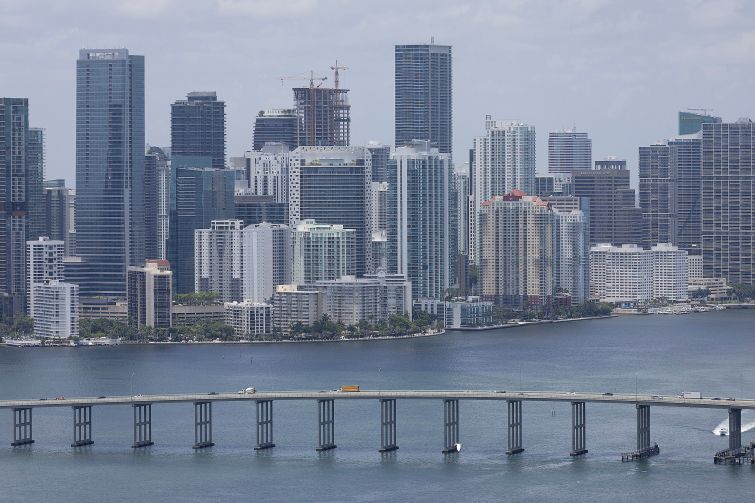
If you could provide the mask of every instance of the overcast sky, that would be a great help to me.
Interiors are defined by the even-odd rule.
[[[170,103],[195,90],[214,90],[227,104],[227,155],[240,155],[250,147],[253,117],[259,109],[290,106],[292,82],[282,86],[280,76],[300,75],[312,69],[333,79],[329,67],[336,60],[350,67],[341,76],[341,86],[349,88],[352,111],[352,145],[374,140],[393,143],[393,45],[434,41],[453,46],[454,114],[454,148],[457,163],[464,161],[473,137],[482,133],[485,113],[500,119],[517,119],[537,126],[539,172],[547,169],[547,132],[575,125],[592,136],[594,159],[610,155],[627,158],[632,169],[637,165],[637,147],[675,135],[677,111],[689,108],[711,108],[726,120],[755,115],[755,0],[708,1],[512,0],[502,1],[414,0],[68,0],[62,1],[0,0],[0,96],[30,98],[30,124],[47,130],[47,178],[65,177],[72,187],[75,170],[75,64],[79,48],[123,47],[146,58],[146,140],[153,145],[170,144]]]

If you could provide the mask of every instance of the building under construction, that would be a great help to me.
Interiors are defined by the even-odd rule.
[[[350,106],[348,102],[348,89],[317,87],[311,85],[307,87],[293,88],[295,109],[300,119],[300,126],[298,142],[299,146],[350,146]]]

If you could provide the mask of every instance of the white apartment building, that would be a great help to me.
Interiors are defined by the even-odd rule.
[[[292,281],[296,284],[312,283],[316,281],[337,279],[343,276],[355,275],[356,263],[356,233],[354,229],[346,229],[341,225],[318,224],[315,220],[307,219],[298,224],[292,234],[293,248],[293,264]]]
[[[195,292],[214,292],[219,295],[219,299],[225,302],[242,300],[243,292],[243,220],[230,219],[228,220],[212,220],[209,229],[195,229],[195,254],[194,258],[195,286]]]
[[[272,334],[273,330],[272,319],[272,305],[264,303],[255,302],[250,300],[246,300],[242,302],[227,302],[224,304],[225,314],[225,324],[233,327],[236,336],[245,338],[251,336],[261,336]]]
[[[288,203],[289,193],[289,172],[290,154],[287,146],[279,143],[267,143],[258,151],[247,151],[244,156],[246,176],[251,194],[262,196],[273,196],[276,203]]]
[[[663,298],[673,301],[688,300],[688,252],[668,243],[660,243],[650,249],[652,257],[652,294],[655,299]]]
[[[51,280],[45,283],[35,283],[32,287],[34,294],[34,333],[37,338],[60,338],[79,337],[79,289],[78,285],[63,282],[56,280]]]
[[[27,277],[27,314],[34,319],[34,293],[33,285],[37,283],[44,283],[55,280],[62,281],[64,278],[63,259],[65,254],[65,245],[64,241],[58,240],[51,240],[47,237],[40,237],[36,240],[27,241],[27,265],[26,269]]]
[[[248,226],[242,230],[243,242],[243,299],[259,303],[269,301],[278,285],[291,283],[292,273],[292,245],[290,229],[287,225],[264,223]]]

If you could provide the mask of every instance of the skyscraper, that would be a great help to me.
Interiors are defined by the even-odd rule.
[[[65,242],[58,240],[51,240],[44,236],[34,240],[27,241],[27,307],[26,311],[29,316],[34,317],[33,306],[34,308],[34,285],[38,283],[44,283],[54,280],[58,280],[62,281],[64,278],[63,267],[63,259],[65,251]]]
[[[369,142],[367,147],[372,157],[372,182],[383,182],[387,181],[387,174],[388,164],[390,157],[390,146],[381,144],[376,142]]]
[[[430,147],[430,141],[415,141],[411,145],[397,148],[389,165],[388,230],[389,245],[388,272],[406,275],[412,284],[414,299],[443,299],[450,284],[449,273],[449,260],[451,252],[450,225],[450,207],[452,171],[448,154],[439,153],[438,149]]]
[[[755,127],[750,119],[741,119],[734,123],[704,123],[702,132],[702,241],[704,273],[706,277],[724,278],[731,284],[755,284],[755,190]]]
[[[701,114],[690,112],[680,112],[678,114],[678,134],[681,135],[695,134],[701,131],[704,123],[722,123],[722,118],[705,114]]]
[[[126,292],[126,271],[128,266],[142,264],[144,256],[144,56],[130,55],[127,49],[81,49],[77,63],[76,130],[76,250],[82,261],[80,284],[82,296],[124,296]]]
[[[299,117],[294,109],[274,109],[272,110],[260,111],[255,119],[253,134],[253,150],[260,151],[264,147],[265,143],[280,143],[285,145],[289,150],[293,150],[299,146],[298,137],[301,125]]]
[[[589,295],[589,218],[582,210],[576,209],[565,211],[554,210],[553,213],[557,227],[557,263],[555,272],[557,289],[570,295],[572,304],[581,304],[586,301]]]
[[[44,182],[43,195],[43,219],[44,225],[42,234],[53,240],[68,241],[70,228],[69,223],[71,215],[69,215],[69,202],[71,189],[65,187],[65,181],[61,179],[55,180],[48,180]],[[69,250],[69,243],[66,243],[66,250]],[[66,255],[72,255],[67,252]]]
[[[169,236],[167,248],[168,258],[172,268],[174,292],[179,293],[189,293],[194,291],[195,282],[194,275],[194,230],[208,228],[212,220],[230,219],[234,217],[234,189],[235,177],[233,171],[208,167],[194,167],[203,163],[209,164],[210,158],[198,158],[192,159],[173,157],[171,161],[171,190]]]
[[[356,268],[355,252],[356,246],[355,233],[354,229],[346,229],[341,225],[321,224],[311,219],[305,219],[298,224],[292,232],[293,252],[293,260],[292,281],[298,285],[311,283],[322,280],[333,280],[345,276],[353,276]]]
[[[143,267],[130,266],[128,270],[128,282],[127,297],[128,321],[131,326],[141,327],[170,328],[172,321],[172,274],[169,263],[165,260],[159,259],[147,259]]]
[[[674,181],[672,195],[675,218],[675,234],[672,242],[681,249],[686,251],[691,255],[701,255],[701,228],[702,222],[701,199],[701,168],[702,145],[701,132],[695,135],[683,136],[669,141],[669,159],[670,167]]]
[[[573,129],[568,129],[555,132],[550,132],[548,140],[548,173],[571,173],[576,170],[589,170],[592,166],[592,143],[586,132],[578,132]]]
[[[234,219],[226,220],[213,220],[208,228],[195,230],[194,251],[194,272],[195,284],[194,291],[199,292],[215,292],[223,302],[227,302],[243,300],[243,262],[244,254],[242,234],[243,221]]]
[[[350,142],[350,106],[348,100],[348,89],[317,87],[311,86],[293,89],[294,103],[300,126],[298,140],[298,146],[348,146]]]
[[[16,314],[23,312],[26,294],[26,240],[28,220],[28,207],[26,186],[28,177],[27,152],[29,131],[28,122],[28,100],[24,98],[0,98],[0,294],[7,294],[12,304],[12,311]]]
[[[485,135],[474,138],[474,144],[471,163],[471,202],[469,230],[469,247],[470,263],[477,264],[479,260],[479,215],[482,203],[494,196],[506,194],[516,189],[531,195],[535,188],[535,127],[516,121],[498,121],[487,115],[485,119]]]
[[[643,246],[648,247],[658,243],[675,243],[676,217],[673,206],[673,188],[675,183],[670,166],[669,146],[665,143],[654,144],[654,145],[639,147],[639,205],[642,211],[643,221]]]
[[[290,284],[292,279],[292,244],[290,228],[286,225],[265,223],[245,227],[242,232],[243,238],[243,299],[258,302],[266,302],[271,299],[277,285]]]
[[[574,196],[581,198],[589,198],[589,223],[590,243],[612,243],[618,245],[627,243],[638,244],[642,239],[642,211],[635,206],[635,190],[630,188],[630,174],[626,167],[626,160],[609,159],[595,162],[595,170],[578,170],[573,173]]]
[[[206,156],[211,157],[211,168],[225,168],[225,102],[218,100],[215,92],[189,92],[186,100],[179,100],[171,105],[171,156]]]
[[[426,140],[442,154],[452,155],[452,46],[429,44],[395,45],[395,147],[402,147],[416,140]]]
[[[27,140],[27,181],[26,186],[28,210],[28,226],[27,239],[35,239],[45,234],[44,193],[43,185],[45,173],[45,157],[44,128],[29,128]]]
[[[292,230],[303,219],[313,219],[319,224],[336,224],[355,231],[356,251],[356,270],[352,273],[361,276],[374,271],[372,259],[372,187],[371,156],[366,147],[300,147],[291,153],[289,179],[289,219]]]
[[[145,257],[150,258],[164,258],[166,233],[160,229],[165,221],[167,214],[166,196],[160,193],[166,185],[165,181],[168,176],[168,160],[161,148],[150,147],[145,156],[144,170],[145,243]]]

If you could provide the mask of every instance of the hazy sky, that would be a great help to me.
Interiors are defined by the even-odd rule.
[[[393,142],[393,44],[435,41],[453,46],[454,112],[454,149],[458,163],[464,161],[473,137],[482,133],[485,113],[500,119],[517,119],[537,126],[539,172],[547,169],[547,132],[575,125],[592,136],[594,159],[610,155],[627,158],[631,167],[636,167],[637,147],[675,135],[678,110],[708,107],[727,121],[755,114],[755,1],[656,1],[564,0],[554,1],[364,0],[68,0],[62,1],[0,0],[0,96],[30,98],[30,123],[47,131],[47,178],[65,177],[72,186],[75,168],[75,64],[79,48],[125,47],[146,57],[146,140],[152,145],[169,145],[170,103],[193,90],[214,90],[227,103],[227,155],[240,155],[250,147],[253,118],[258,110],[291,105],[291,81],[281,85],[280,76],[299,75],[312,69],[333,79],[329,67],[336,60],[350,67],[341,76],[342,87],[350,88],[353,145],[373,140]]]

